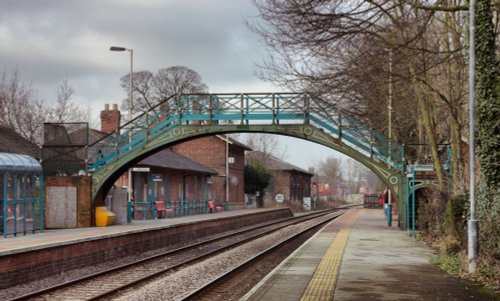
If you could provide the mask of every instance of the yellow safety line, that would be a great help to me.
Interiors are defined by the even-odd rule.
[[[346,246],[350,231],[351,226],[341,229],[330,245],[317,268],[300,301],[314,301],[333,300],[334,291],[339,272],[343,254]],[[354,220],[358,217],[359,212],[355,212]]]

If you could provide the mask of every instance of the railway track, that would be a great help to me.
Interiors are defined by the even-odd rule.
[[[331,211],[320,212],[269,223],[232,232],[228,234],[156,255],[127,264],[77,279],[11,299],[12,300],[96,300],[111,296],[122,290],[144,283],[152,278],[166,275],[176,270],[220,253],[227,250],[290,226],[326,216],[337,216],[341,213],[331,213]]]

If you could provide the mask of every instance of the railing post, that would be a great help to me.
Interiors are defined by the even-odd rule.
[[[342,140],[342,115],[340,111],[338,115],[339,117],[339,130],[338,128],[339,134],[339,139]]]
[[[177,109],[178,121],[178,125],[181,125],[182,121],[182,112],[180,96],[177,96],[176,99]]]
[[[272,96],[272,124],[273,126],[276,122],[276,108],[275,97],[275,93],[273,93]]]
[[[280,108],[279,109],[280,104],[279,102],[280,98],[279,95],[277,99],[275,99],[276,103],[276,119],[275,123],[278,124],[279,124],[279,120]]]
[[[370,158],[373,158],[373,130],[370,126]]]
[[[309,124],[309,120],[310,106],[309,97],[308,99],[307,95],[304,95],[304,124]]]
[[[245,114],[244,113],[244,98],[243,94],[241,94],[240,99],[240,116],[241,114],[240,119],[241,117],[240,122],[240,124],[243,125],[244,123]]]

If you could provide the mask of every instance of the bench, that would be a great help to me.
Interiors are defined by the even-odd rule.
[[[168,216],[173,217],[174,215],[174,210],[170,208],[166,208],[166,206],[164,202],[160,201],[155,201],[155,205],[157,212],[157,213],[159,217],[161,212],[165,212],[165,218],[170,217]]]
[[[219,206],[215,205],[214,201],[209,199],[208,204],[210,211],[209,211],[210,213],[215,212],[223,211],[224,209],[224,207],[223,206]]]

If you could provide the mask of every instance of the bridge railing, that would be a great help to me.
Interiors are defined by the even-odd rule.
[[[162,133],[178,125],[189,124],[268,124],[272,125],[285,124],[312,124],[366,156],[391,165],[395,168],[402,170],[403,154],[403,147],[395,141],[390,141],[383,135],[369,128],[362,122],[342,112],[335,107],[318,100],[310,98],[307,94],[283,93],[263,93],[257,94],[233,93],[224,94],[205,94],[173,96],[160,103],[122,126],[119,131],[111,134],[91,145],[97,149],[95,158],[89,158],[90,165],[89,170],[96,171],[108,164],[126,156],[146,143],[154,139]]]

